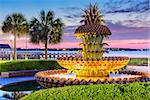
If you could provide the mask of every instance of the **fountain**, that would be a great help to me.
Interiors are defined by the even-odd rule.
[[[75,34],[77,38],[81,38],[83,42],[79,44],[82,46],[82,51],[81,55],[76,55],[68,57],[61,57],[57,59],[57,62],[65,69],[61,70],[54,70],[44,71],[40,72],[35,75],[36,79],[42,86],[47,87],[47,88],[52,86],[53,85],[61,86],[68,85],[90,84],[113,83],[128,83],[132,82],[149,80],[150,79],[146,77],[145,73],[141,72],[122,71],[122,74],[109,74],[112,73],[121,73],[121,70],[125,68],[129,61],[129,57],[103,57],[104,52],[108,53],[109,52],[102,47],[109,44],[103,42],[103,39],[109,37],[111,34],[111,32],[107,26],[103,25],[102,24],[102,20],[99,13],[97,12],[98,10],[96,5],[92,6],[91,4],[90,6],[90,10],[85,10],[86,15],[83,15],[84,19],[84,25],[79,26],[75,31]]]
[[[75,34],[78,38],[82,38],[82,43],[79,44],[82,45],[83,50],[82,51],[82,56],[68,57],[63,57],[58,59],[57,62],[63,67],[69,70],[67,71],[70,72],[75,72],[77,76],[83,76],[98,77],[96,76],[104,77],[109,76],[109,73],[112,72],[116,72],[120,69],[124,68],[127,64],[129,60],[129,58],[127,57],[102,57],[103,53],[108,51],[102,49],[103,45],[106,45],[106,43],[103,43],[103,38],[111,34],[110,30],[106,27],[107,26],[96,24],[98,25],[84,25],[80,26],[76,29]],[[105,34],[106,36],[104,36]]]

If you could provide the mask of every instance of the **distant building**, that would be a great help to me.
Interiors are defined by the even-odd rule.
[[[12,48],[8,45],[10,44],[0,44],[0,54],[8,54],[11,49]]]
[[[10,49],[11,47],[7,44],[0,44],[0,49]]]

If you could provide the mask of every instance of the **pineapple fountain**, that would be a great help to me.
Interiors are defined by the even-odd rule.
[[[63,67],[69,70],[67,71],[76,73],[77,76],[83,76],[98,77],[96,76],[104,77],[108,76],[110,72],[115,72],[119,70],[120,69],[124,68],[127,64],[129,60],[129,58],[127,57],[103,57],[103,53],[107,52],[109,51],[103,50],[103,46],[105,45],[109,45],[107,43],[103,43],[103,39],[109,35],[111,35],[111,33],[109,29],[106,26],[98,24],[90,24],[88,25],[84,25],[80,26],[76,29],[75,34],[78,38],[82,38],[82,40],[83,42],[79,44],[82,46],[82,56],[69,57],[65,57],[59,58],[57,62]]]
[[[88,84],[112,83],[126,83],[138,81],[145,79],[145,74],[141,72],[130,72],[124,71],[125,76],[121,77],[113,77],[109,74],[112,72],[115,73],[119,71],[120,73],[120,69],[122,69],[127,65],[129,61],[129,57],[103,57],[104,52],[108,53],[109,52],[102,47],[109,44],[103,42],[103,39],[109,37],[111,34],[111,32],[107,26],[103,25],[104,19],[103,21],[102,16],[98,10],[96,3],[93,7],[90,3],[90,8],[85,10],[85,15],[81,16],[84,18],[80,21],[85,24],[80,26],[75,30],[75,34],[77,38],[81,38],[83,42],[79,44],[82,46],[82,54],[68,57],[62,57],[58,58],[57,62],[64,68],[66,69],[62,70],[54,70],[44,71],[40,72],[35,75],[37,81],[43,86],[48,88],[54,85],[59,86],[69,85]]]
[[[103,77],[108,76],[110,72],[115,72],[127,65],[129,58],[125,57],[103,57],[103,53],[107,52],[109,51],[104,50],[103,47],[104,45],[108,45],[107,43],[103,43],[103,39],[109,37],[107,36],[111,35],[111,30],[110,32],[109,28],[104,25],[103,26],[104,20],[101,18],[103,17],[98,10],[96,3],[93,7],[90,3],[89,11],[87,8],[84,12],[86,13],[83,16],[82,14],[83,20],[80,22],[85,24],[80,26],[76,29],[75,34],[77,37],[82,39],[82,43],[79,44],[82,46],[82,55],[83,56],[79,57],[59,58],[58,61],[59,64],[63,67],[69,70],[67,71],[70,72],[75,72],[77,76],[95,76],[93,77],[99,76]]]

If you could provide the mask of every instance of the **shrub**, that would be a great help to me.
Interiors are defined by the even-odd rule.
[[[114,84],[108,85],[110,84],[96,85],[86,85],[74,86],[70,86],[59,88],[46,89],[37,91],[28,95],[21,99],[22,100],[150,100],[150,83],[134,83],[130,84]]]
[[[0,63],[0,72],[12,71],[23,70],[30,70],[41,69],[39,70],[48,69],[59,69],[61,68],[59,64],[58,65],[57,61],[51,60],[20,60],[16,61],[4,61]]]

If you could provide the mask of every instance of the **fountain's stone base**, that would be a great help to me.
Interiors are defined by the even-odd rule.
[[[48,88],[56,86],[74,85],[80,85],[97,84],[123,84],[137,82],[143,82],[150,81],[150,77],[147,76],[147,73],[143,72],[129,71],[124,71],[121,73],[125,74],[128,74],[127,77],[77,77],[79,76],[75,77],[65,77],[67,78],[61,77],[57,77],[57,75],[62,74],[68,74],[67,71],[68,70],[46,70],[48,71],[44,71],[38,72],[35,76],[35,77],[38,83],[42,86],[46,88]]]

